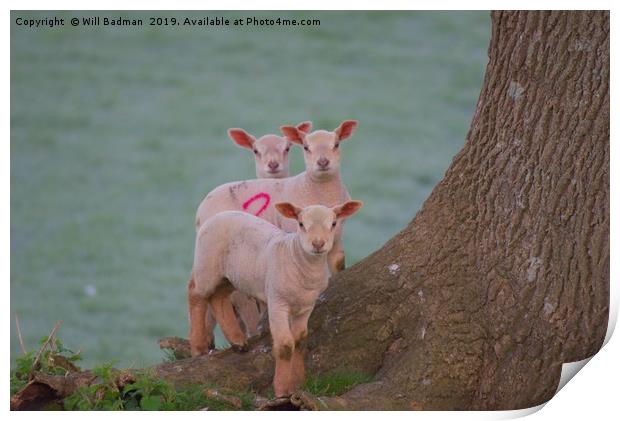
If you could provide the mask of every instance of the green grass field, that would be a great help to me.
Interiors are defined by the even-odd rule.
[[[115,359],[120,366],[143,366],[161,361],[163,356],[155,340],[168,335],[187,335],[185,288],[193,257],[195,209],[205,194],[220,183],[254,177],[253,159],[247,151],[235,147],[225,134],[228,127],[242,127],[255,134],[276,133],[278,126],[312,119],[316,128],[334,129],[343,119],[357,118],[361,125],[353,138],[342,145],[342,175],[353,197],[365,201],[365,207],[346,224],[345,241],[349,266],[380,247],[412,218],[461,147],[474,111],[485,68],[491,21],[487,12],[300,12],[196,13],[206,15],[321,18],[320,28],[181,28],[177,27],[28,29],[14,25],[15,16],[42,17],[55,15],[12,12],[11,48],[11,314],[19,313],[26,346],[34,349],[38,338],[48,333],[57,319],[64,321],[59,333],[68,347],[83,350],[85,367]],[[293,149],[291,173],[303,170],[301,148]],[[13,319],[11,323],[11,360],[20,352]],[[122,13],[146,19],[156,13]],[[185,16],[191,13],[171,12],[161,16]],[[76,15],[64,12],[55,14],[69,19]]]

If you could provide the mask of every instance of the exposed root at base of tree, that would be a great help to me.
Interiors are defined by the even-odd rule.
[[[261,402],[257,401],[257,410],[266,411],[295,410],[308,410],[312,411],[329,410],[342,410],[347,409],[346,401],[337,397],[317,397],[306,391],[297,391],[289,397],[281,397]]]
[[[176,360],[179,360],[191,357],[191,353],[189,341],[186,339],[178,337],[166,337],[159,340],[158,344],[161,349],[170,351]]]

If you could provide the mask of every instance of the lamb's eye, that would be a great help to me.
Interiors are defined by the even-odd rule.
[[[283,151],[286,153],[288,153],[290,149],[290,147],[288,147]]]
[[[254,154],[258,155],[259,154],[258,150],[255,149],[253,150]]]
[[[309,149],[307,145],[304,145],[304,149],[305,151],[309,151]]]
[[[338,221],[334,221],[332,224],[332,228],[334,228],[336,226],[337,222]]]
[[[299,226],[300,228],[304,228],[304,226],[302,222],[299,222]]]
[[[339,143],[336,143],[334,147],[334,149],[338,149],[339,147]]]

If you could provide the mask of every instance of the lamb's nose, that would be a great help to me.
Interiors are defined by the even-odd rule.
[[[269,161],[268,165],[269,169],[274,170],[278,168],[279,167],[279,163],[275,161]]]
[[[312,243],[313,246],[316,251],[320,251],[323,247],[325,245],[325,241],[323,240],[314,240]]]
[[[317,161],[317,165],[321,168],[327,168],[330,162],[327,158],[323,157],[322,157]]]

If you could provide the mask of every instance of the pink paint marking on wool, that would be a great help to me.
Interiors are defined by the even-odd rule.
[[[247,210],[251,204],[257,200],[263,199],[265,200],[262,206],[254,215],[256,216],[260,216],[265,210],[268,206],[270,202],[270,197],[267,193],[263,192],[261,192],[253,196],[245,202],[244,202],[242,206],[244,211],[248,211]]]

